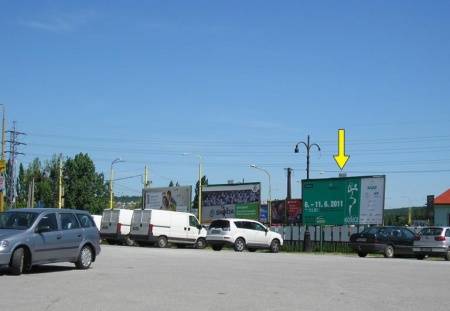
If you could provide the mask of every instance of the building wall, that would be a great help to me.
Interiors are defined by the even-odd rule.
[[[450,205],[434,205],[434,225],[439,226],[448,226],[450,225],[449,221],[450,213]]]

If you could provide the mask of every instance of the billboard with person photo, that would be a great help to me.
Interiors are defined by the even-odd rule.
[[[284,200],[274,200],[276,201],[271,201],[271,223],[276,225],[277,224],[285,224],[286,222],[286,201]]]
[[[242,218],[259,220],[259,211],[261,199],[260,183],[243,183],[239,184],[209,185],[202,188],[202,222],[210,223],[213,219],[224,218]]]
[[[192,187],[190,186],[179,186],[177,187],[147,188],[143,190],[144,204],[144,209],[156,209],[177,211],[186,212],[190,210]]]

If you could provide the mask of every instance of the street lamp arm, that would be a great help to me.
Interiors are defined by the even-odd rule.
[[[297,149],[299,144],[303,144],[306,148],[307,149],[309,149],[309,146],[307,145],[308,144],[302,141],[301,141],[296,144]]]
[[[310,145],[310,148],[314,146],[317,147],[318,151],[321,151],[321,149],[319,145],[315,143],[314,143]]]

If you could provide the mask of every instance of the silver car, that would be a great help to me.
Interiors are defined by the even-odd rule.
[[[427,227],[422,229],[416,237],[413,246],[413,251],[417,259],[421,260],[428,256],[442,257],[449,262],[450,258],[450,227]]]
[[[91,216],[86,211],[69,209],[41,208],[29,208],[25,209],[14,209],[0,214],[0,266],[8,266],[12,274],[19,275],[30,270],[33,265],[60,262],[72,262],[80,269],[88,269],[100,252],[100,240],[99,233]]]

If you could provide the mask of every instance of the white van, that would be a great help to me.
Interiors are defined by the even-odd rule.
[[[100,235],[102,239],[106,240],[109,244],[113,244],[124,243],[130,246],[135,243],[129,238],[131,221],[133,213],[133,210],[123,209],[108,209],[104,210],[101,221]]]
[[[102,215],[91,215],[93,219],[98,230],[99,232],[101,229],[101,223]]]
[[[168,243],[173,243],[179,246],[192,245],[198,248],[204,248],[206,245],[206,229],[201,226],[195,216],[190,213],[151,209],[144,210],[134,210],[131,223],[130,238],[139,244],[157,244],[160,248],[167,247]]]

